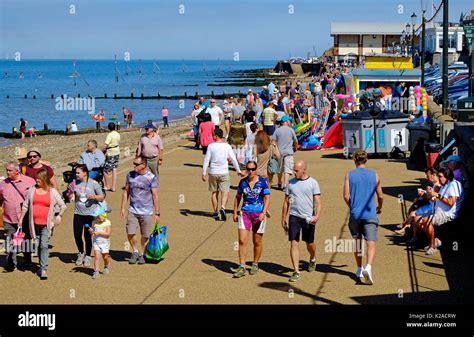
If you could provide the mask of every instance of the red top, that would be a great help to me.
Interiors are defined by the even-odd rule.
[[[33,220],[35,225],[46,225],[47,223],[48,216],[51,199],[50,195],[50,191],[42,195],[41,195],[36,191],[33,198]]]
[[[212,143],[214,142],[213,137],[212,131],[215,129],[215,124],[211,121],[207,121],[209,122],[204,122],[200,124],[199,131],[200,145],[203,146],[207,146]]]

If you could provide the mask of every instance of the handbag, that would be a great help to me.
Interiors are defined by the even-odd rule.
[[[166,233],[167,227],[165,226],[160,227],[159,223],[156,223],[148,241],[145,254],[146,258],[152,260],[159,261],[167,250],[169,249],[169,245],[166,238]]]
[[[277,159],[275,158],[272,145],[269,146],[271,146],[270,148],[271,150],[270,157],[267,170],[268,174],[277,174],[279,171],[279,163]]]

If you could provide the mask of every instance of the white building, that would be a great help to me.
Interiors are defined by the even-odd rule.
[[[427,53],[433,54],[433,63],[439,63],[443,49],[443,28],[441,23],[435,23],[434,27],[428,28],[427,26],[425,33],[425,49]],[[458,25],[451,25],[448,29],[448,48],[449,59],[450,63],[457,60],[463,48],[463,41],[464,31],[462,27]],[[420,32],[421,35],[421,29]],[[421,51],[421,45],[420,48]]]

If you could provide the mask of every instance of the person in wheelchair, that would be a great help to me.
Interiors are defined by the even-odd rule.
[[[99,177],[101,181],[102,169],[104,165],[105,161],[105,156],[102,151],[97,149],[97,142],[94,140],[88,140],[86,147],[86,151],[82,152],[78,163],[86,165],[89,171],[89,178],[96,180],[98,180]]]

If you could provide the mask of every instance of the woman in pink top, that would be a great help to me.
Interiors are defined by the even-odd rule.
[[[23,219],[28,211],[29,217],[29,225],[31,237],[33,240],[37,238],[40,239],[38,245],[39,249],[38,254],[39,258],[40,268],[37,275],[43,280],[47,279],[48,255],[48,241],[52,234],[53,227],[61,222],[61,218],[66,209],[65,203],[56,189],[52,187],[52,184],[48,176],[48,172],[45,168],[38,172],[36,182],[36,186],[30,188],[28,192],[22,207],[22,213],[20,219],[19,224],[23,224]],[[55,213],[55,207],[60,208],[59,212]]]
[[[162,115],[164,126],[164,128],[168,128],[169,127],[168,122],[169,111],[168,110],[165,105],[164,107],[163,105],[162,111],[161,109]]]
[[[204,121],[200,124],[199,129],[199,141],[202,148],[202,151],[204,155],[206,154],[208,145],[212,143],[214,141],[213,138],[214,131],[215,127],[214,123],[212,122],[212,118],[210,114],[206,113],[204,117]]]

